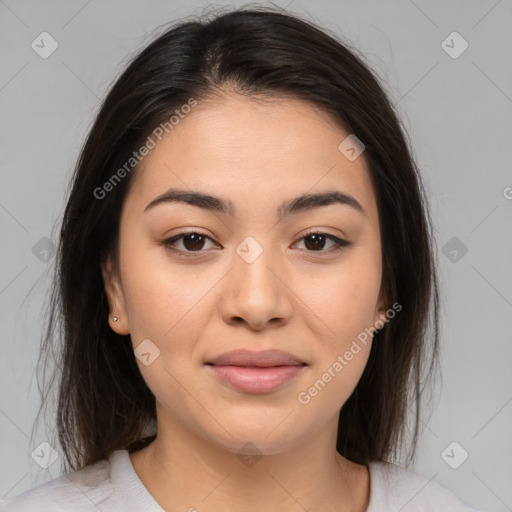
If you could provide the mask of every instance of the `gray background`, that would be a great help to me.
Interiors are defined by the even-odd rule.
[[[358,48],[384,80],[411,137],[430,194],[437,237],[442,293],[442,388],[430,419],[426,418],[418,459],[411,469],[451,489],[468,504],[483,511],[512,511],[512,371],[512,338],[510,324],[512,309],[512,183],[510,137],[512,130],[512,0],[432,2],[414,0],[357,2],[318,0],[314,2],[274,2],[297,13],[305,13]],[[45,251],[56,238],[55,222],[60,225],[69,177],[100,100],[131,55],[144,46],[161,23],[202,12],[207,5],[249,5],[241,2],[128,1],[52,1],[0,0],[0,50],[1,166],[0,215],[2,246],[0,273],[1,342],[0,375],[0,497],[12,496],[60,473],[58,461],[42,470],[29,455],[46,438],[40,434],[30,442],[32,424],[39,404],[34,373],[42,327],[42,305],[50,283],[45,275],[55,258]],[[56,51],[44,60],[30,45],[45,30],[59,43]],[[458,58],[452,56],[462,48],[460,39],[446,38],[456,30],[470,46]],[[462,460],[465,449],[470,456],[456,469],[451,468]]]

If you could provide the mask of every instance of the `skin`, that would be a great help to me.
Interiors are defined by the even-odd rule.
[[[353,463],[336,452],[338,413],[358,383],[370,353],[371,341],[305,406],[297,400],[298,393],[308,390],[366,328],[385,318],[386,302],[381,288],[382,258],[377,204],[364,154],[350,162],[337,147],[347,135],[328,115],[301,100],[259,101],[227,92],[220,100],[201,102],[151,151],[135,174],[122,210],[120,230],[120,276],[115,273],[109,260],[102,267],[111,313],[109,326],[119,334],[130,334],[134,348],[147,338],[160,350],[160,356],[147,366],[137,359],[141,374],[156,398],[158,435],[154,443],[130,456],[135,471],[155,500],[166,510],[197,510],[204,512],[269,510],[363,512],[369,501],[369,476],[367,467]],[[205,361],[233,349],[271,349],[287,350],[308,363],[299,376],[274,392],[250,395],[229,387],[214,376]],[[336,190],[352,195],[364,207],[364,215],[348,205],[332,204],[276,221],[276,206],[300,194]],[[200,191],[233,201],[236,217],[181,203],[163,203],[144,213],[144,207],[171,187]],[[203,245],[180,239],[174,246],[191,257],[170,252],[161,242],[183,231],[196,231],[208,237]],[[328,238],[318,250],[305,235],[312,230],[333,235],[352,243],[335,253]],[[253,237],[264,251],[250,264],[235,251],[247,236]],[[240,459],[247,442],[255,445],[261,458],[249,466]]]

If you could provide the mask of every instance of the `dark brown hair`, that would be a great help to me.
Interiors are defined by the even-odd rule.
[[[117,264],[120,211],[135,169],[99,200],[94,193],[142,146],[152,131],[192,97],[198,101],[213,100],[225,91],[256,97],[300,99],[331,115],[343,130],[354,135],[364,143],[366,158],[376,192],[381,229],[383,282],[390,304],[398,302],[403,309],[375,335],[369,359],[359,383],[340,411],[337,450],[345,457],[357,463],[392,459],[405,442],[408,412],[414,408],[411,454],[414,458],[419,428],[423,369],[430,377],[438,357],[438,289],[433,236],[425,192],[400,119],[374,73],[355,50],[312,22],[275,8],[259,7],[217,12],[211,20],[206,16],[173,24],[135,56],[111,87],[90,130],[78,160],[62,222],[54,278],[40,360],[43,371],[43,404],[57,383],[57,432],[67,468],[76,469],[108,457],[116,449],[135,450],[154,439],[149,434],[155,419],[155,399],[138,370],[129,335],[120,337],[108,325],[109,310],[100,265],[109,254]],[[45,376],[53,364],[56,371],[49,380]]]

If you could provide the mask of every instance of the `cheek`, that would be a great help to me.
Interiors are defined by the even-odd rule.
[[[137,359],[138,366],[144,380],[158,401],[177,418],[181,418],[184,422],[190,413],[185,413],[187,409],[183,404],[194,407],[189,395],[192,390],[195,399],[202,400],[201,390],[195,389],[197,378],[196,356],[194,350],[200,337],[200,333],[204,331],[208,316],[205,311],[210,301],[204,281],[201,287],[192,285],[198,282],[192,277],[179,273],[170,274],[168,270],[156,265],[140,268],[135,265],[130,269],[131,277],[127,280],[126,293],[129,297],[128,306],[130,321],[130,335],[134,349],[144,340],[149,339],[157,348],[158,356],[148,365]],[[200,414],[199,410],[194,412]]]
[[[300,391],[297,397],[298,402],[310,408],[309,412],[318,415],[317,421],[325,421],[332,415],[337,413],[353,392],[361,377],[368,361],[372,343],[372,335],[366,332],[360,333],[358,328],[346,328],[343,332],[339,331],[336,340],[324,344],[315,363],[312,367],[309,377]]]
[[[349,259],[323,273],[319,273],[314,277],[309,277],[297,284],[298,294],[303,300],[306,307],[305,317],[309,323],[309,328],[313,330],[319,338],[326,340],[322,347],[325,354],[338,353],[345,350],[358,335],[373,326],[375,321],[375,315],[379,297],[381,277],[381,269],[380,262],[370,253],[365,254],[361,251],[352,255]]]
[[[371,349],[373,328],[379,295],[381,278],[381,266],[373,251],[356,255],[346,264],[333,273],[329,281],[329,288],[322,294],[317,292],[310,297],[313,302],[312,309],[319,312],[322,319],[325,343],[321,344],[318,365],[314,368],[311,386],[306,392],[312,400],[315,400],[329,411],[335,412],[345,403],[355,388],[366,366]]]
[[[171,264],[170,259],[163,247],[153,246],[143,247],[128,240],[123,248],[122,270],[124,295],[127,311],[130,321],[130,331],[134,345],[147,338],[152,340],[160,347],[168,349],[175,345],[186,346],[186,333],[193,333],[205,319],[204,308],[208,300],[207,292],[215,283],[215,279],[210,275],[204,275],[199,266],[179,269]],[[177,339],[180,343],[176,344]]]

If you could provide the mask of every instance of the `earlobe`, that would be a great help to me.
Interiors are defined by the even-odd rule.
[[[107,260],[101,264],[101,269],[110,312],[108,319],[109,324],[112,330],[118,334],[123,335],[129,334],[128,318],[126,312],[124,298],[118,276],[114,269],[110,258],[107,258]]]
[[[108,318],[109,324],[112,330],[118,334],[122,335],[126,335],[129,334],[129,329],[125,327],[127,323],[127,320],[124,321],[120,318],[114,313],[110,313]]]

